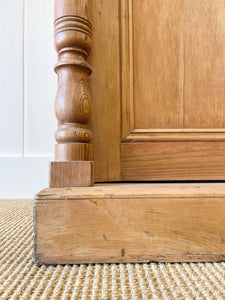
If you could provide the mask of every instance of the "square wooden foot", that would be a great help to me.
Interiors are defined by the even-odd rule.
[[[88,187],[93,185],[94,181],[94,162],[92,161],[68,161],[62,162],[60,161],[50,162],[50,187],[82,187],[80,186]]]
[[[150,261],[165,262],[177,262],[218,261],[225,260],[225,185],[190,185],[152,185],[148,184],[142,185],[132,185],[122,184],[109,186],[99,185],[87,188],[53,188],[45,189],[37,195],[34,208],[35,256],[36,262],[48,264],[97,263],[134,262],[146,262]]]

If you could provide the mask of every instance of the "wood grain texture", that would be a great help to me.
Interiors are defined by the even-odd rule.
[[[54,200],[57,195],[57,200],[69,200],[91,198],[105,199],[106,198],[121,198],[126,199],[131,197],[135,195],[139,198],[143,198],[147,197],[154,198],[197,198],[208,197],[212,198],[216,197],[223,198],[225,190],[225,183],[221,183],[215,182],[217,183],[134,183],[136,184],[128,183],[116,183],[110,184],[106,183],[102,184],[103,183],[96,184],[90,188],[79,187],[75,188],[55,188],[57,189],[48,188],[44,189],[37,194],[36,199],[39,200]]]
[[[88,124],[91,118],[92,108],[88,84],[88,77],[92,71],[87,59],[91,49],[92,37],[92,25],[90,21],[91,7],[90,8],[91,1],[87,0],[77,1],[69,0],[55,1],[55,16],[54,31],[55,45],[58,55],[58,61],[55,67],[55,70],[58,76],[58,88],[55,101],[55,112],[58,123],[58,127],[55,136],[57,143],[55,147],[55,156],[56,162],[51,162],[50,177],[50,186],[90,186],[93,182],[92,176],[94,176],[92,157],[92,147],[91,143],[93,136]]]
[[[49,186],[52,187],[88,187],[93,185],[94,181],[94,162],[90,161],[62,161],[60,162],[51,162],[50,165],[50,179]]]
[[[224,15],[225,11],[225,5],[223,0],[184,1],[156,0],[151,1],[146,0],[142,1],[132,1],[133,7],[133,27],[129,28],[133,31],[133,49],[135,124],[135,128],[223,128],[224,124],[225,96],[224,92],[225,80],[224,72],[225,68],[225,58],[224,49],[225,37],[224,33],[225,23]]]
[[[55,19],[59,18],[62,16],[66,15],[71,16],[75,15],[85,19],[90,20],[92,15],[91,11],[91,7],[92,1],[90,0],[75,0],[77,1],[69,0],[55,0]]]
[[[191,1],[186,0],[184,4],[184,14],[183,18],[184,28],[183,32],[184,40],[184,46],[185,50],[184,57],[185,64],[184,99],[185,112],[184,117],[184,125],[187,129],[189,127],[204,128],[224,128],[225,124],[224,116],[225,110],[225,54],[224,50],[225,38],[225,3],[223,0],[199,1]]]
[[[133,0],[125,0],[120,2],[120,52],[121,60],[120,58],[121,70],[121,124],[121,138],[125,139],[128,135],[134,128],[134,73],[133,75],[134,68],[133,45]]]
[[[225,142],[165,142],[142,143],[122,143],[121,148],[121,166],[122,180],[129,181],[157,181],[190,180],[225,180]]]
[[[133,5],[133,57],[134,79],[134,104],[135,128],[178,128],[183,127],[183,81],[182,66],[180,40],[182,37],[181,31],[182,5],[183,1],[154,0],[152,1],[145,0],[143,1],[132,1]]]
[[[87,76],[91,74],[91,69],[87,61],[87,57],[90,52],[92,37],[92,26],[88,19],[83,17],[88,7],[88,1],[81,1],[63,0],[65,1],[55,2],[55,12],[56,16],[55,23],[55,44],[58,55],[58,62],[55,67],[55,70],[58,75],[58,89],[55,102],[55,111],[58,122],[58,128],[54,137],[58,143],[73,143],[80,142],[89,143],[92,139],[92,134],[87,125],[91,117],[91,103],[87,80]]]
[[[93,157],[92,152],[93,154],[93,145],[88,143],[61,143],[55,145],[55,160],[58,161],[92,161]]]
[[[141,185],[137,186],[125,185],[111,186],[71,189],[50,189],[44,190],[37,196],[35,207],[35,255],[37,263],[88,263],[162,261],[219,261],[225,259],[225,185],[206,186],[190,185],[185,186]]]
[[[119,10],[119,0],[93,0],[92,7],[93,39],[92,50],[88,60],[92,66],[93,72],[90,78],[90,89],[93,102],[93,116],[91,120],[91,126],[94,136],[93,142],[94,146],[94,157],[96,173],[95,174],[96,181],[120,181],[120,64],[119,41],[119,20],[118,16]]]
[[[223,144],[225,136],[224,124],[225,100],[224,85],[225,87],[224,65],[225,20],[223,16],[225,11],[225,5],[223,0],[200,1],[176,0],[145,0],[141,1],[125,0],[120,4],[121,74],[121,180],[141,181],[147,180],[224,180],[224,166]],[[177,142],[171,144],[162,142]],[[200,142],[195,144],[186,142]],[[134,143],[137,145],[126,145]]]

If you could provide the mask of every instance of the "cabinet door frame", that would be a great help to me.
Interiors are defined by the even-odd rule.
[[[135,128],[135,112],[134,89],[134,37],[133,28],[134,24],[133,9],[133,0],[120,1],[120,46],[121,68],[121,147],[120,151],[121,155],[120,165],[121,167],[121,181],[179,181],[186,180],[191,181],[220,180],[225,180],[225,170],[221,169],[220,159],[222,163],[225,162],[225,157],[223,153],[223,148],[225,148],[225,128]],[[213,168],[218,169],[218,175],[211,170],[206,170],[204,159],[206,161],[208,156]],[[165,168],[161,166],[157,156],[157,148],[156,143],[158,143],[159,150],[165,163]],[[182,168],[182,164],[191,166],[184,169],[184,174],[180,174],[179,170]],[[149,163],[147,160],[147,153],[152,151],[152,155],[149,155]],[[201,152],[197,149],[201,149],[203,158],[201,162]],[[184,157],[179,156],[180,152],[184,153]],[[161,150],[165,144],[165,152]],[[162,172],[162,176],[158,170],[158,167]],[[187,157],[190,150],[190,159]],[[189,176],[192,171],[194,176]],[[172,150],[177,148],[177,152]],[[142,156],[146,156],[142,160]],[[139,165],[141,170],[139,172]]]

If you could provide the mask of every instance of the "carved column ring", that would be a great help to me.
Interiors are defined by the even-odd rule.
[[[93,138],[92,133],[85,125],[83,126],[80,124],[68,124],[68,123],[58,127],[58,129],[55,134],[55,138],[58,143],[77,142],[85,143],[89,143],[92,139]]]
[[[64,16],[55,20],[55,45],[58,52],[62,49],[64,48],[73,47],[84,50],[89,54],[91,49],[92,35],[92,27],[90,23],[86,20],[82,18],[74,16]]]
[[[55,34],[59,33],[63,31],[69,30],[73,30],[82,32],[90,36],[91,39],[92,37],[92,27],[91,23],[87,20],[83,18],[76,16],[63,16],[55,20]]]
[[[74,66],[72,65],[80,67],[85,69],[88,76],[92,73],[92,70],[90,66],[86,61],[77,59],[73,58],[75,59],[63,59],[61,60],[56,64],[54,69],[57,74],[59,72],[57,72],[60,67],[63,66],[69,65]]]

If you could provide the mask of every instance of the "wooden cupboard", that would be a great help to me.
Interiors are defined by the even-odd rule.
[[[94,143],[95,151],[96,181],[138,181],[225,180],[225,154],[224,150],[225,132],[225,95],[224,91],[225,83],[225,54],[224,50],[225,38],[225,6],[222,0],[209,1],[145,0],[103,1],[103,4],[96,0],[93,3],[94,21],[94,37],[91,61],[93,68],[93,74],[90,79],[90,85],[94,107],[94,119],[93,128],[95,135]]]
[[[59,79],[55,108],[58,125],[56,133],[55,161],[50,164],[50,187],[37,195],[35,207],[35,257],[38,262],[51,263],[115,262],[126,261],[201,261],[222,260],[225,256],[225,210],[225,185],[217,182],[225,180],[225,51],[225,5],[223,0],[104,0],[55,0],[55,44],[59,59],[55,69]],[[118,182],[111,185],[106,182]]]

